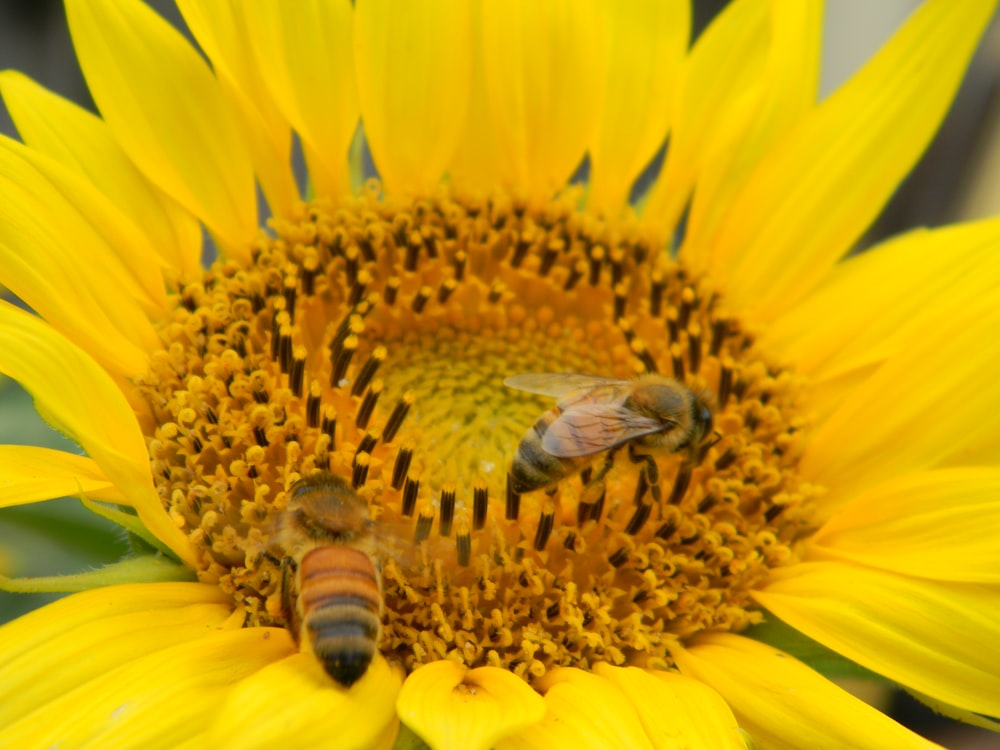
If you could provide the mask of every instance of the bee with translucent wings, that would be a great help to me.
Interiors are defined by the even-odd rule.
[[[365,674],[377,651],[383,610],[382,559],[388,548],[388,543],[378,537],[377,525],[371,518],[367,502],[354,491],[346,480],[329,472],[322,471],[301,479],[289,488],[289,503],[276,522],[275,541],[284,550],[282,588],[282,603],[289,628],[300,644],[307,645],[332,679],[348,688]]]
[[[570,373],[526,373],[505,378],[504,384],[518,390],[558,398],[556,406],[542,415],[522,438],[511,466],[511,479],[514,491],[521,493],[551,487],[562,479],[580,472],[601,452],[610,452],[627,443],[632,461],[645,461],[651,480],[655,481],[656,465],[649,453],[670,453],[687,450],[691,461],[696,462],[703,440],[713,430],[709,394],[692,391],[674,379],[656,374],[648,374],[629,380]]]

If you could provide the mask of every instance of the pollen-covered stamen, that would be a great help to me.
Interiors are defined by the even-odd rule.
[[[321,470],[342,477],[372,508],[373,533],[389,535],[403,527],[403,543],[419,550],[384,565],[385,613],[382,649],[408,668],[439,658],[506,667],[530,680],[557,663],[586,667],[597,661],[669,667],[672,647],[706,628],[737,631],[760,618],[749,593],[771,568],[795,557],[795,543],[810,530],[813,487],[797,478],[796,463],[806,422],[795,414],[797,380],[766,360],[708,280],[692,272],[632,222],[613,224],[578,212],[572,195],[544,205],[497,194],[484,201],[442,193],[408,203],[386,199],[370,184],[358,198],[330,207],[316,203],[297,221],[277,220],[253,250],[251,267],[220,262],[178,295],[178,308],[161,329],[164,345],[140,384],[152,408],[147,427],[154,475],[166,508],[201,553],[199,576],[230,593],[250,624],[286,624],[275,560],[286,553],[272,533],[293,481]],[[508,375],[546,372],[581,373],[624,381],[672,374],[711,411],[711,433],[658,452],[652,440],[602,452],[546,467],[537,490],[508,494],[508,474],[520,441],[538,420],[550,425],[557,400],[504,387]]]
[[[640,532],[648,519],[652,510],[652,503],[644,502],[639,502],[631,518],[625,528],[625,532],[630,535],[635,535]]]
[[[688,358],[689,368],[692,375],[698,374],[701,363],[702,348],[701,333],[700,327],[696,324],[692,324],[687,328],[688,350]]]
[[[553,510],[544,510],[540,516],[533,543],[533,548],[540,552],[544,550],[553,529],[555,515]]]
[[[313,428],[320,426],[320,413],[322,389],[319,381],[313,380],[310,384],[310,390],[306,405],[307,425]]]
[[[321,432],[329,438],[331,448],[335,448],[337,417],[335,409],[331,406],[327,406],[324,410],[321,423]]]
[[[358,347],[359,343],[359,338],[354,335],[349,335],[344,341],[336,357],[329,381],[331,386],[336,387],[344,380],[352,358]]]
[[[488,486],[481,479],[477,479],[474,488],[473,517],[473,531],[481,531],[485,525],[488,507]]]
[[[723,363],[720,370],[718,389],[718,397],[717,402],[719,407],[724,409],[727,405],[732,392],[733,380],[733,371],[731,365]]]
[[[375,380],[365,393],[359,406],[355,418],[355,422],[358,427],[363,429],[367,427],[384,386],[381,380]]]
[[[429,538],[433,526],[434,516],[434,507],[426,506],[420,511],[415,525],[414,542],[418,544]]]
[[[397,454],[394,461],[391,482],[393,489],[400,490],[403,486],[404,482],[407,478],[413,455],[413,448],[403,445]]]
[[[404,483],[402,497],[401,514],[406,517],[412,516],[415,509],[420,486],[420,482],[419,478],[407,475]]]
[[[291,366],[289,370],[289,386],[294,396],[301,398],[303,394],[304,380],[307,351],[305,347],[298,346],[293,350]]]
[[[505,518],[509,521],[517,519],[520,511],[520,503],[521,495],[513,487],[513,479],[508,472],[506,486],[506,505]]]
[[[361,487],[367,480],[369,470],[371,461],[370,453],[362,452],[355,457],[354,461],[351,484],[354,489]]]
[[[383,439],[387,442],[393,441],[396,435],[412,405],[414,400],[414,395],[412,391],[407,391],[403,396],[398,399],[389,417],[383,430]],[[396,486],[394,481],[393,486]]]
[[[414,297],[411,306],[414,313],[421,313],[424,309],[427,303],[433,295],[433,288],[428,285],[425,285],[420,288]]]
[[[471,534],[467,526],[463,526],[457,531],[456,538],[457,561],[459,566],[463,567],[467,567],[470,562],[472,549]]]
[[[692,476],[692,467],[686,462],[679,466],[667,503],[670,505],[677,505],[683,498],[689,488]]]
[[[454,486],[446,486],[442,488],[440,496],[440,508],[439,531],[440,535],[444,537],[450,536],[454,517],[455,503],[456,499]]]
[[[351,395],[355,396],[360,395],[369,384],[372,378],[386,358],[388,352],[384,346],[378,346],[372,353],[361,368],[356,377],[351,390]]]

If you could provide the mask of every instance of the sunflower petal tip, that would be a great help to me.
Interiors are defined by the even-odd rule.
[[[472,750],[490,748],[499,740],[521,729],[541,721],[546,711],[543,699],[519,678],[507,670],[495,667],[482,667],[470,670],[453,661],[443,660],[420,667],[405,682],[397,702],[397,710],[401,720],[434,749],[460,747]]]

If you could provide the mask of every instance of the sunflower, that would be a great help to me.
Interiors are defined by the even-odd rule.
[[[847,255],[935,133],[994,6],[982,0],[928,0],[846,85],[817,103],[821,4],[735,0],[690,47],[687,2],[218,2],[177,1],[200,52],[139,1],[66,0],[69,28],[100,119],[82,111],[15,72],[0,74],[0,90],[23,140],[0,147],[0,281],[38,314],[0,306],[0,370],[30,390],[40,413],[86,453],[3,445],[0,500],[7,506],[71,495],[128,530],[137,554],[96,572],[5,586],[77,592],[0,628],[0,745],[15,747],[611,747],[930,747],[796,657],[796,636],[814,645],[815,665],[845,663],[898,684],[944,712],[983,724],[1000,713],[1000,591],[997,351],[1000,221],[915,231],[855,256]],[[325,523],[302,509],[317,487],[356,507],[359,520],[319,545],[373,573],[356,593],[335,572],[319,570],[327,599],[296,596],[318,565],[284,529]],[[636,417],[644,388],[667,391],[670,405]],[[670,449],[643,452],[652,432],[671,436]],[[349,676],[342,663],[368,649],[375,655]],[[554,455],[560,438],[590,445]],[[292,164],[306,164],[309,182],[300,189]],[[527,485],[511,477],[528,469],[542,477]],[[381,607],[380,626],[357,624]]]

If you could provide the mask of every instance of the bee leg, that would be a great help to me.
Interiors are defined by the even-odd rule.
[[[634,447],[631,443],[628,448],[630,460],[634,463],[644,462],[645,464],[642,470],[645,474],[646,480],[649,486],[655,502],[659,505],[662,513],[662,493],[659,484],[659,473],[658,466],[654,458],[650,455],[636,452]]]
[[[601,468],[597,473],[587,484],[601,482],[612,467],[614,462],[614,458],[619,448],[616,447],[606,453],[605,460]]]
[[[284,564],[283,560],[275,555],[265,550],[265,551],[261,553],[259,559],[262,560],[267,560],[277,567],[281,568]]]
[[[286,557],[281,561],[282,575],[281,597],[282,611],[288,628],[297,643],[299,639],[301,622],[296,604],[295,580],[297,572],[297,565],[292,557]]]
[[[689,449],[690,453],[689,460],[694,467],[700,465],[708,451],[722,440],[722,435],[718,431],[714,431],[711,438],[696,445],[691,445]]]

